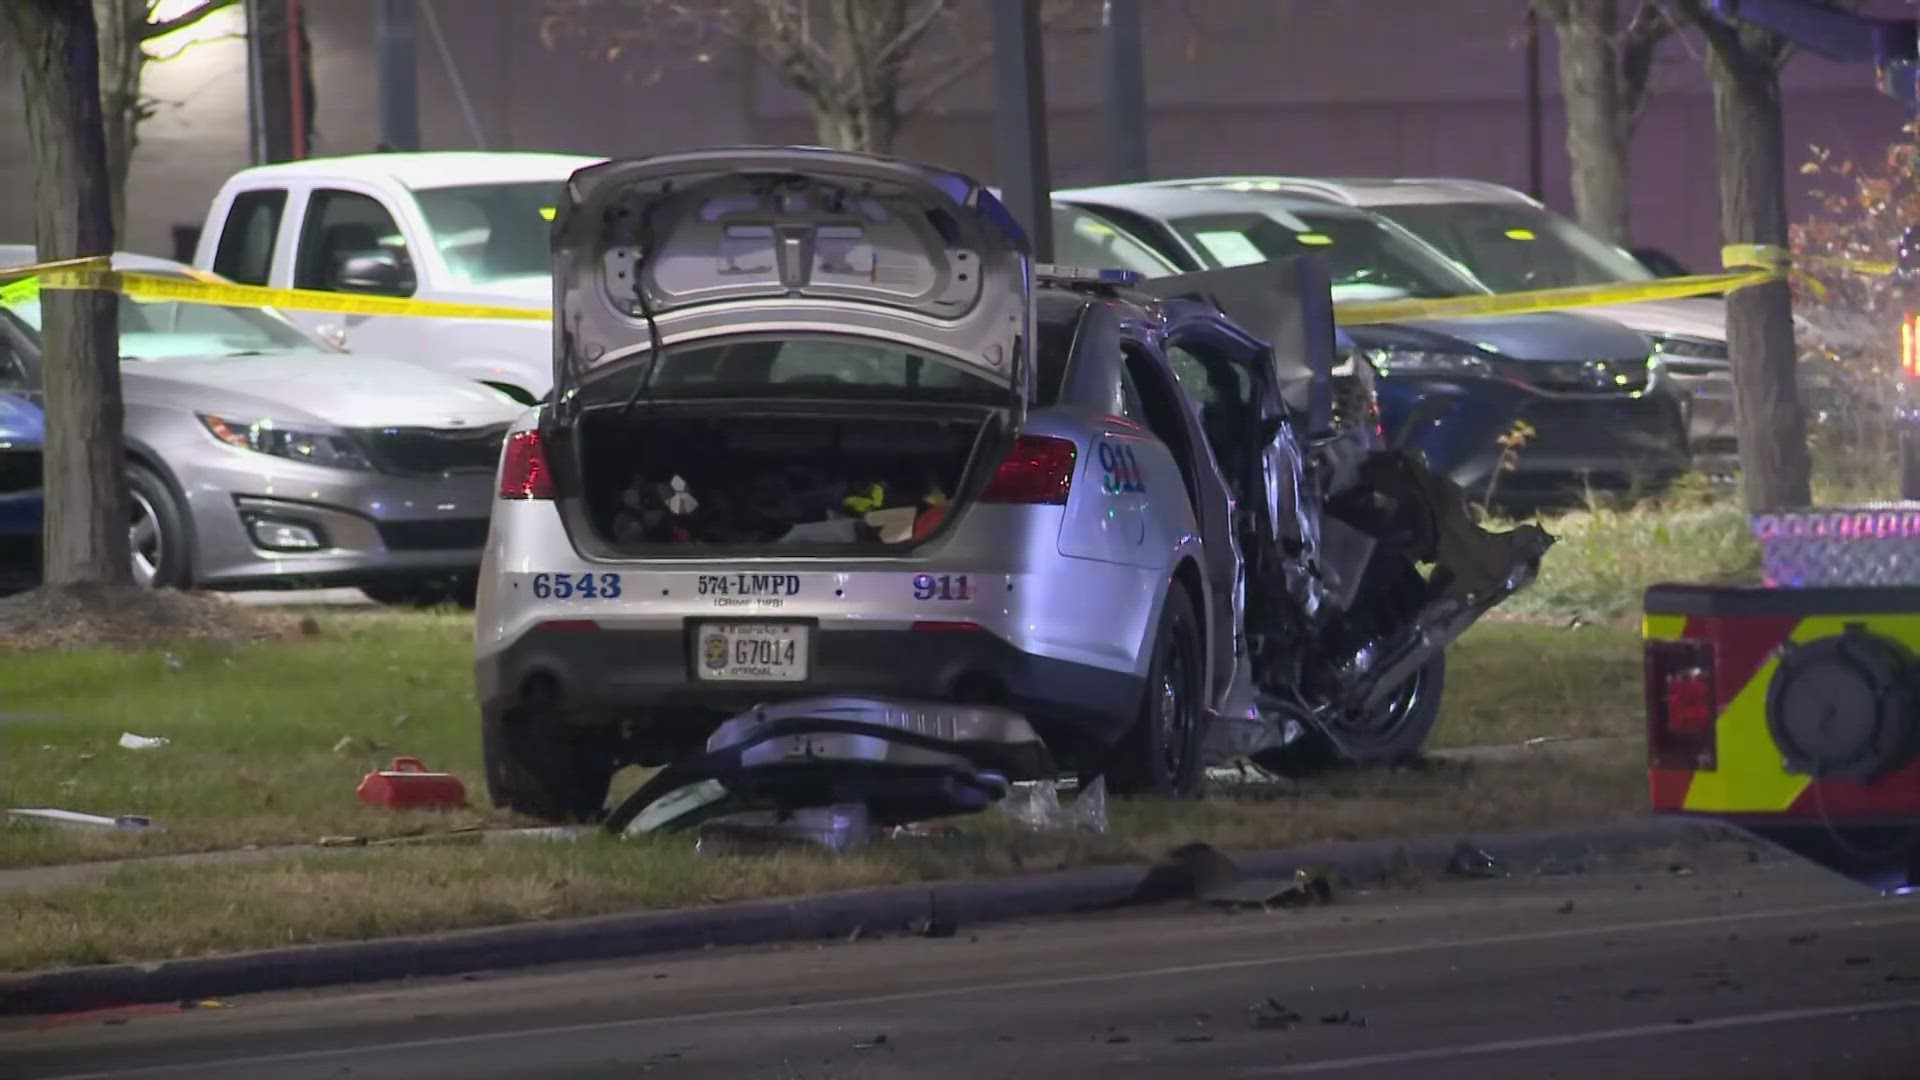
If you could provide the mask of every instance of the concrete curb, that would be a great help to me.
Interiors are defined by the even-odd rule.
[[[1083,913],[1194,896],[1192,872],[1174,864],[1063,871],[1008,879],[937,883],[682,910],[652,911],[553,922],[520,924],[374,941],[327,944],[147,964],[86,967],[0,978],[0,1015],[33,1015],[556,964],[795,941],[845,938],[857,929],[885,933],[937,921],[962,925]],[[1605,865],[1631,853],[1678,843],[1740,839],[1726,827],[1679,821],[1647,821],[1575,830],[1503,834],[1466,841],[1492,857],[1503,873],[1572,872]],[[1408,873],[1442,874],[1461,840],[1343,842],[1232,856],[1244,877],[1285,877],[1302,867],[1325,870],[1356,888]]]

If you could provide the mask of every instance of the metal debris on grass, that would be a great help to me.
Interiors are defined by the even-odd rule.
[[[90,814],[52,808],[16,808],[7,810],[10,823],[28,825],[47,825],[69,828],[79,828],[164,831],[156,828],[148,817],[139,815],[124,815],[110,816]]]
[[[781,811],[748,811],[713,819],[700,825],[695,849],[698,854],[748,855],[765,853],[798,845],[816,847],[840,855],[863,848],[876,833],[866,804],[852,804]]]
[[[1072,830],[1081,829],[1104,834],[1108,828],[1106,789],[1104,777],[1098,777],[1083,790],[1079,790],[1070,801],[1063,802],[1060,796],[1061,788],[1073,786],[1062,781],[1044,780],[1017,782],[1010,785],[1007,795],[995,804],[996,811],[1014,822],[1036,830]]]
[[[1506,876],[1498,867],[1497,861],[1491,854],[1463,840],[1456,845],[1444,870],[1450,876],[1475,878],[1493,878]]]
[[[1326,872],[1299,868],[1291,879],[1254,878],[1237,881],[1217,887],[1204,894],[1203,899],[1212,904],[1231,909],[1254,908],[1269,910],[1275,907],[1292,907],[1330,903],[1334,892]]]

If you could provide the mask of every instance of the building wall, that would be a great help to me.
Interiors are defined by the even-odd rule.
[[[1241,171],[1335,175],[1466,175],[1524,187],[1528,171],[1521,0],[1148,0],[1146,9],[1151,169],[1160,176]],[[800,101],[766,72],[752,72],[737,47],[680,33],[652,50],[630,50],[611,62],[574,44],[550,47],[544,39],[544,0],[421,0],[419,104],[426,147],[556,150],[628,156],[726,142],[812,140],[813,128]],[[247,163],[244,44],[210,41],[149,69],[148,91],[162,104],[144,130],[131,177],[128,248],[166,254],[174,226],[195,226],[221,180]],[[1703,268],[1716,261],[1719,237],[1712,115],[1696,42],[1673,41],[1658,63],[1658,90],[1636,141],[1633,180],[1636,236]],[[364,152],[378,141],[373,0],[306,0],[318,93],[315,153]],[[1875,154],[1898,134],[1904,110],[1873,90],[1868,71],[1800,56],[1785,77],[1790,171],[1814,142],[1854,155]],[[1055,180],[1063,186],[1104,180],[1097,40],[1088,32],[1050,34],[1047,71]],[[983,65],[909,120],[897,149],[993,178],[995,145],[990,74]],[[0,52],[0,189],[17,195],[0,201],[0,240],[30,238],[32,171],[17,67]],[[1571,207],[1551,34],[1544,48],[1546,197],[1557,208]],[[479,130],[470,125],[425,15],[436,17]],[[977,32],[941,58],[977,54]]]

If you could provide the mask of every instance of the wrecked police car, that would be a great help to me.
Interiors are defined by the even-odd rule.
[[[475,659],[489,788],[495,803],[546,818],[597,817],[619,766],[669,763],[700,752],[726,721],[774,704],[838,695],[828,730],[888,731],[924,741],[968,726],[939,709],[1017,714],[1045,744],[1045,767],[1102,777],[1116,793],[1191,793],[1207,761],[1256,754],[1396,758],[1416,752],[1436,714],[1446,645],[1468,624],[1531,579],[1550,540],[1536,529],[1490,535],[1473,524],[1461,494],[1411,456],[1381,449],[1371,414],[1335,405],[1331,308],[1324,271],[1311,259],[1133,282],[1118,274],[1034,267],[1023,232],[996,198],[967,177],[898,161],[806,147],[702,151],[587,167],[570,178],[554,224],[555,392],[508,435],[478,599]],[[776,733],[796,746],[808,720],[787,708]]]

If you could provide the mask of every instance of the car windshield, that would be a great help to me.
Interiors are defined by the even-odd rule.
[[[1651,280],[1653,275],[1626,251],[1598,238],[1564,217],[1524,203],[1426,204],[1382,207],[1378,210],[1465,266],[1498,293]]]
[[[549,276],[551,264],[549,226],[565,184],[560,180],[447,187],[418,190],[414,194],[435,244],[454,282],[469,285],[483,285],[516,278]]]
[[[1113,225],[1091,213],[1072,207],[1057,204],[1052,208],[1054,263],[1069,266],[1129,270],[1150,278],[1178,274],[1176,267],[1142,243]]]
[[[1327,214],[1276,208],[1269,210],[1187,216],[1171,221],[1173,228],[1200,253],[1211,268],[1227,268],[1314,253],[1327,260],[1335,303],[1408,297],[1437,298],[1487,293],[1486,287],[1445,258],[1393,226],[1361,214]]]
[[[119,341],[122,360],[155,361],[191,357],[264,355],[328,350],[279,316],[264,309],[137,299],[122,295],[119,302]],[[37,293],[8,302],[5,309],[37,341],[43,313]]]

